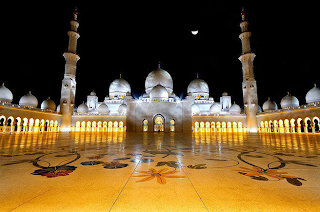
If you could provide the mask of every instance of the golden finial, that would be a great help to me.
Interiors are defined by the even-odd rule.
[[[158,65],[158,69],[161,69],[161,62],[159,60]]]
[[[314,87],[317,88],[317,84],[315,82]]]
[[[120,74],[120,79],[121,77],[121,72]]]
[[[73,17],[76,22],[77,21],[78,11],[77,13],[77,8],[76,6],[73,14]]]
[[[5,87],[4,82],[2,83],[2,87]]]
[[[197,75],[196,76],[198,80],[199,76],[198,72],[197,71]]]
[[[244,7],[242,7],[241,18],[242,16],[242,21],[245,21],[245,16]]]

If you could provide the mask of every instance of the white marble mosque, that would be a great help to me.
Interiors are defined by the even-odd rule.
[[[242,53],[239,59],[242,63],[243,81],[242,85],[243,95],[243,104],[233,102],[231,96],[225,91],[217,102],[210,96],[208,83],[198,77],[189,83],[187,90],[187,97],[183,100],[175,94],[173,88],[173,80],[170,74],[162,68],[159,61],[157,69],[147,74],[145,82],[145,93],[136,99],[131,96],[131,87],[128,81],[120,76],[109,85],[109,95],[104,97],[98,97],[93,90],[80,105],[75,106],[76,90],[76,65],[80,57],[76,54],[77,40],[80,36],[78,30],[77,12],[71,22],[71,29],[68,33],[69,39],[68,51],[63,54],[66,61],[64,78],[62,82],[60,104],[56,104],[49,98],[39,104],[38,99],[30,92],[20,98],[19,104],[13,102],[13,93],[3,84],[0,88],[0,131],[9,133],[18,132],[42,132],[46,131],[53,132],[63,131],[118,132],[164,131],[189,132],[252,132],[275,133],[319,133],[320,101],[320,90],[316,85],[305,95],[305,103],[289,93],[281,100],[280,105],[270,99],[260,101],[261,107],[259,106],[256,80],[254,79],[253,62],[255,56],[250,47],[250,39],[251,33],[248,29],[248,23],[243,12],[240,25],[241,31],[239,37],[242,42]]]

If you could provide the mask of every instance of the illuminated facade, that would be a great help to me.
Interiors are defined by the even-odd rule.
[[[279,110],[277,104],[269,99],[262,106],[262,110],[258,103],[257,84],[254,77],[253,64],[255,54],[251,52],[250,43],[250,33],[248,29],[248,23],[243,12],[240,25],[241,33],[239,37],[242,43],[242,53],[239,59],[242,63],[243,81],[242,85],[243,95],[243,110],[239,105],[232,102],[232,98],[225,91],[221,96],[218,102],[214,101],[214,97],[210,97],[208,84],[198,77],[189,83],[187,90],[187,95],[186,99],[181,99],[173,92],[173,80],[170,74],[159,65],[157,69],[149,73],[145,81],[145,93],[135,100],[131,95],[131,85],[120,76],[109,85],[109,96],[104,97],[101,102],[93,90],[83,103],[75,107],[76,89],[76,64],[80,58],[77,54],[77,40],[80,36],[77,31],[79,24],[77,20],[77,14],[75,11],[71,25],[71,29],[68,33],[69,39],[68,51],[63,54],[66,61],[64,77],[62,81],[60,105],[56,105],[50,98],[42,102],[41,108],[37,108],[38,104],[37,98],[30,93],[22,97],[17,105],[12,103],[13,95],[10,90],[3,85],[0,89],[0,132],[56,132],[60,131],[113,132],[123,132],[127,131],[136,132],[157,132],[161,131],[170,132],[239,132],[288,133],[319,133],[320,99],[320,89],[315,86],[306,95],[306,105],[300,105],[297,98],[289,94],[282,99]]]

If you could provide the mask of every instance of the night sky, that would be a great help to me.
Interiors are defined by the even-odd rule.
[[[39,104],[49,96],[59,105],[61,82],[63,78],[65,61],[62,55],[67,49],[68,43],[67,31],[71,29],[69,22],[72,18],[74,7],[78,7],[80,25],[79,29],[78,52],[81,58],[78,62],[76,79],[77,83],[76,98],[77,105],[84,101],[89,93],[94,90],[101,101],[107,96],[110,83],[120,75],[130,83],[133,96],[137,98],[144,92],[144,83],[148,73],[156,69],[159,60],[162,64],[162,68],[170,73],[173,79],[174,91],[178,96],[185,97],[188,84],[196,77],[196,73],[208,83],[211,95],[216,102],[224,91],[228,92],[237,103],[243,106],[242,93],[242,74],[241,63],[238,59],[241,53],[240,29],[239,24],[241,20],[241,7],[245,6],[246,18],[249,22],[249,29],[252,33],[251,40],[251,49],[257,55],[254,61],[254,70],[258,88],[258,97],[260,106],[270,97],[279,105],[281,99],[288,91],[298,98],[301,104],[305,104],[305,94],[312,88],[314,83],[320,84],[319,69],[315,62],[319,59],[319,19],[317,5],[288,4],[284,6],[258,3],[252,4],[239,4],[201,3],[179,4],[151,3],[145,4],[129,3],[109,3],[104,5],[97,3],[79,3],[75,1],[53,1],[49,4],[42,1],[26,1],[26,3],[10,5],[2,8],[0,15],[1,25],[1,79],[14,95],[13,103],[18,104],[20,97],[30,90],[38,98]],[[194,36],[189,31],[199,29],[199,34]]]

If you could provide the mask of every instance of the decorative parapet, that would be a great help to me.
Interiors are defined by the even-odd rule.
[[[97,113],[89,113],[91,112],[87,113],[81,113],[75,112],[74,111],[73,116],[108,116],[113,117],[111,116],[122,117],[126,117],[126,115],[116,114],[114,114],[110,115],[112,114]]]
[[[51,113],[60,114],[60,112],[53,111],[48,109],[42,109],[33,107],[23,106],[16,104],[2,102],[1,104],[0,102],[0,108],[1,106],[4,107],[10,108],[21,109],[34,111],[41,112]]]
[[[314,103],[310,103],[306,105],[302,105],[295,107],[289,107],[281,109],[275,110],[270,110],[259,113],[257,114],[266,114],[275,113],[291,111],[299,110],[304,109],[309,109],[313,108],[320,107],[320,102],[316,102]]]

